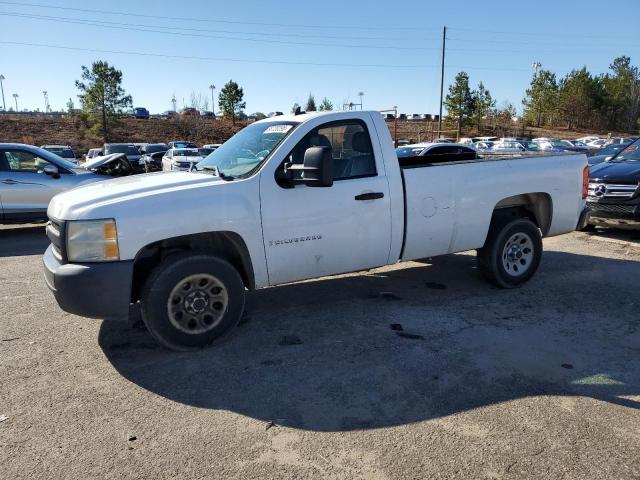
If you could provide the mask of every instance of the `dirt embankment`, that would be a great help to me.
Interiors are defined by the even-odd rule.
[[[109,139],[112,142],[152,143],[176,140],[190,140],[200,145],[208,143],[222,143],[238,130],[245,126],[247,122],[237,122],[234,126],[231,121],[199,118],[176,118],[172,119],[152,118],[146,120],[130,118],[122,118],[111,128]],[[23,143],[35,145],[52,144],[70,145],[78,154],[85,153],[88,149],[100,146],[103,142],[102,138],[91,131],[86,121],[81,116],[55,117],[40,115],[27,116],[11,115],[0,115],[0,142]],[[417,121],[388,121],[387,124],[393,137],[397,133],[397,140],[408,140],[412,142],[430,141],[437,138],[437,122]],[[545,136],[567,138],[575,138],[593,132],[535,128],[523,128],[515,126],[511,128],[487,128],[482,135],[511,136],[521,135],[532,136]],[[455,131],[443,131],[443,136],[455,137]],[[474,130],[463,133],[467,136],[480,134]],[[595,132],[606,136],[607,132]]]

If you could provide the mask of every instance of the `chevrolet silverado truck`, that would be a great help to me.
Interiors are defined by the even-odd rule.
[[[156,340],[170,349],[185,350],[206,346],[223,337],[242,317],[246,291],[302,280],[370,269],[399,262],[477,249],[481,271],[492,283],[505,288],[519,287],[534,275],[542,258],[542,238],[575,231],[585,204],[588,180],[587,160],[585,154],[561,154],[547,157],[461,160],[444,154],[398,158],[388,129],[380,113],[351,111],[280,116],[263,120],[244,128],[190,171],[161,172],[110,180],[62,193],[49,203],[47,233],[51,243],[43,257],[45,279],[62,309],[81,316],[106,319],[126,319],[132,306],[139,307],[143,321]]]

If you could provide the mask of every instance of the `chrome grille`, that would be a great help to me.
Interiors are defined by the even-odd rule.
[[[590,182],[588,190],[588,196],[594,198],[607,198],[628,199],[634,196],[634,195],[638,189],[638,184],[613,184]]]
[[[635,212],[636,205],[628,205],[608,204],[591,202],[587,202],[587,206],[596,216],[598,212],[610,213],[625,214],[629,214],[633,215]]]

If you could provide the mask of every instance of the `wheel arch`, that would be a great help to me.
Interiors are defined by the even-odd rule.
[[[551,196],[547,193],[543,192],[534,192],[511,196],[500,200],[495,206],[493,212],[491,222],[491,228],[497,221],[508,220],[520,217],[528,218],[536,224],[540,229],[543,236],[547,235],[550,229],[553,217],[553,205]]]
[[[143,247],[139,250],[134,259],[134,264],[131,300],[135,302],[140,299],[143,286],[152,270],[166,258],[177,253],[190,252],[219,256],[225,259],[237,269],[246,288],[250,290],[255,290],[255,279],[253,267],[249,251],[242,237],[234,231],[218,231],[216,232],[207,232],[174,237],[154,242]]]

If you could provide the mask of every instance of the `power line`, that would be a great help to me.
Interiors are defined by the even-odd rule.
[[[389,41],[419,41],[438,40],[437,37],[430,38],[426,37],[401,37],[359,36],[304,34],[297,33],[273,32],[268,33],[264,32],[252,32],[233,30],[225,30],[197,28],[182,26],[177,27],[173,26],[141,24],[137,24],[90,19],[86,18],[52,16],[18,12],[1,12],[5,15],[10,16],[17,16],[29,18],[90,22],[99,24],[134,27],[149,28],[160,28],[164,29],[208,33],[214,33],[248,35],[266,37],[283,37],[306,38],[336,39],[339,40],[366,40]]]
[[[186,55],[118,50],[88,48],[71,46],[9,41],[0,40],[0,44],[31,47],[68,50],[74,51],[141,56],[160,58],[177,59],[198,60],[241,63],[250,63],[282,65],[301,65],[325,67],[326,66],[344,67],[365,68],[379,68],[426,69],[439,67],[439,65],[427,64],[364,64],[342,63],[304,62],[293,61],[275,60],[242,59],[226,57],[217,57]],[[501,71],[529,72],[529,69],[473,66],[447,65],[448,69]]]
[[[106,25],[99,21],[84,20],[78,19],[65,19],[61,17],[46,16],[6,12],[0,12],[0,16],[6,16],[51,21],[120,30],[131,31],[188,37],[211,38],[216,39],[278,44],[305,46],[334,47],[345,48],[405,50],[409,51],[422,50],[438,50],[438,47],[410,47],[385,45],[341,44],[306,42],[300,42],[283,40],[261,39],[242,37],[237,37],[168,31],[140,28],[144,26],[134,24],[112,25]]]
[[[537,31],[538,32],[530,31],[531,32],[523,31],[502,31],[478,29],[474,28],[456,27],[450,30],[472,32],[475,34],[490,34],[501,35],[524,36],[545,37],[551,37],[566,38],[566,35],[555,33],[549,33]],[[611,34],[601,35],[595,35],[591,34],[587,35],[581,33],[578,38],[581,39],[587,38],[602,39],[604,38],[609,40],[614,39]],[[634,41],[633,37],[619,37],[620,40],[627,41]]]
[[[334,29],[364,30],[379,31],[384,29],[391,30],[413,30],[417,31],[434,30],[439,30],[439,28],[420,27],[408,28],[404,27],[374,26],[336,25],[326,24],[302,24],[255,22],[243,21],[215,18],[202,18],[153,15],[127,12],[108,10],[89,9],[32,3],[0,1],[0,4],[51,9],[91,13],[126,16],[135,16],[143,18],[163,19],[167,20],[178,21],[236,24],[242,25],[299,28]]]
[[[387,65],[383,64],[359,64],[337,63],[304,62],[271,60],[241,59],[225,57],[216,57],[185,55],[164,54],[147,52],[142,52],[119,50],[99,49],[35,43],[6,41],[0,39],[0,44],[58,49],[99,53],[122,54],[126,55],[145,56],[160,58],[199,60],[245,63],[276,64],[318,66],[355,67],[380,68],[403,68],[412,69],[431,68],[435,65],[405,64],[402,65],[396,64]]]

